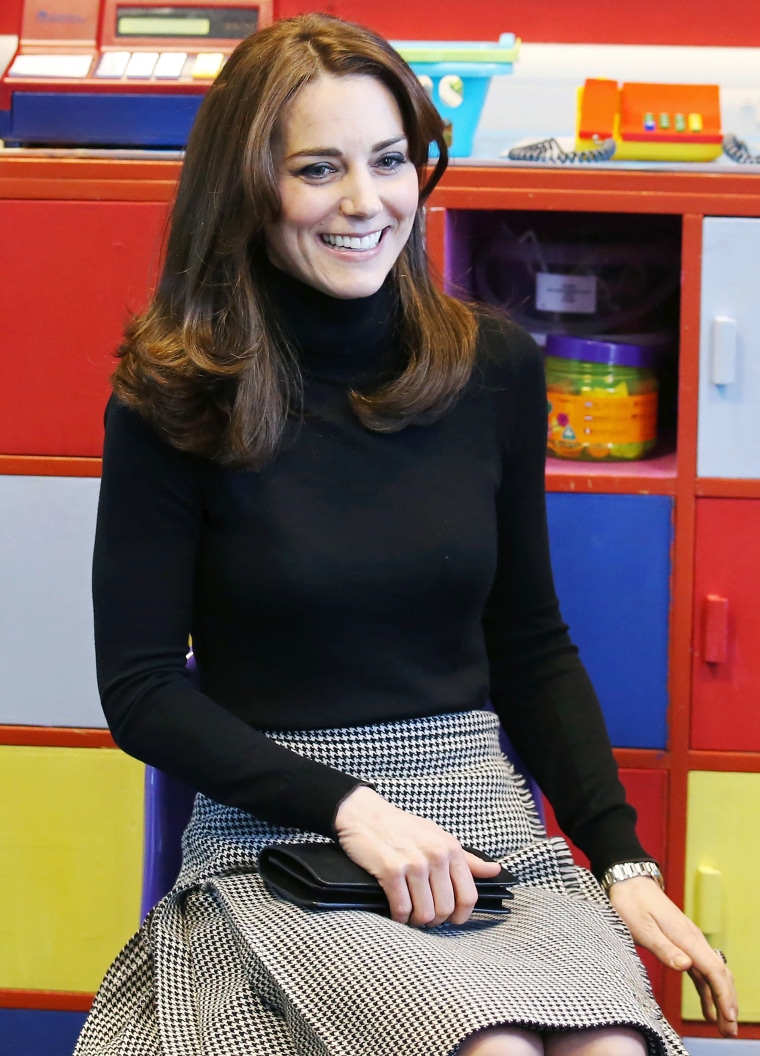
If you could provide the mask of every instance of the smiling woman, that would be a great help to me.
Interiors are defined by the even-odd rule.
[[[123,403],[138,408],[175,447],[240,466],[260,467],[270,461],[282,443],[289,419],[302,408],[302,374],[274,307],[273,290],[279,271],[294,275],[323,292],[346,299],[371,295],[389,278],[387,294],[397,305],[407,356],[401,373],[351,395],[353,410],[368,428],[385,432],[437,418],[451,406],[469,378],[475,355],[475,320],[467,307],[440,294],[429,275],[424,245],[424,203],[446,169],[447,153],[440,116],[411,69],[383,38],[335,19],[307,15],[254,34],[238,46],[205,98],[190,135],[170,227],[163,272],[151,305],[127,327],[113,384]],[[379,238],[377,247],[364,250],[336,245],[347,236]],[[431,143],[440,154],[431,170],[427,166]]]
[[[338,77],[326,75],[305,86],[296,98],[274,140],[274,155],[281,208],[277,219],[265,225],[267,251],[272,264],[322,292],[338,298],[362,298],[378,292],[409,239],[418,208],[419,188],[417,172],[411,161],[401,112],[391,92],[373,77]]]
[[[441,119],[411,70],[388,44],[367,30],[324,16],[305,16],[267,28],[240,44],[204,100],[186,152],[160,284],[147,311],[128,326],[109,402],[93,574],[98,682],[109,726],[120,747],[199,790],[184,837],[182,873],[108,973],[76,1049],[80,1056],[683,1056],[683,1047],[655,1003],[628,929],[672,968],[691,968],[706,1010],[726,1035],[735,1032],[735,996],[728,968],[655,882],[660,872],[639,843],[594,692],[560,615],[549,560],[544,491],[547,404],[540,351],[518,326],[441,294],[427,274],[422,206],[447,164]],[[383,889],[378,911],[306,907],[267,887],[257,867],[264,847],[331,842],[334,861]],[[564,840],[548,838],[525,787],[499,748],[499,721],[547,795],[565,832],[589,855],[595,875],[576,868]],[[510,905],[477,905],[477,881],[496,877],[502,865],[517,881]],[[185,668],[191,636],[198,680]]]

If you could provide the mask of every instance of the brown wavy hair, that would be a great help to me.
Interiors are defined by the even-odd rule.
[[[373,77],[389,89],[401,110],[410,153],[420,179],[420,205],[407,243],[390,274],[407,362],[402,374],[369,393],[350,392],[353,411],[368,429],[387,432],[436,419],[451,406],[471,375],[475,352],[475,321],[469,307],[440,293],[430,279],[424,244],[424,204],[448,165],[441,118],[411,69],[387,42],[367,29],[326,15],[308,14],[277,23],[241,41],[205,97],[190,134],[170,223],[162,272],[150,304],[127,325],[112,383],[119,399],[140,411],[174,447],[228,464],[260,468],[277,453],[289,417],[301,409],[302,383],[295,355],[276,316],[268,286],[264,224],[279,217],[280,203],[271,142],[299,90],[322,75]],[[431,170],[427,166],[429,143],[437,144],[439,156]]]

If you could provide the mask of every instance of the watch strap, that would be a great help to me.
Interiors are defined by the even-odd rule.
[[[656,862],[649,860],[645,861],[616,863],[609,867],[602,876],[600,882],[602,888],[606,895],[614,883],[640,876],[645,876],[655,881],[664,892],[664,880],[660,869]]]

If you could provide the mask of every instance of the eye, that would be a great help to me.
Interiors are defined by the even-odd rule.
[[[316,162],[305,166],[298,171],[298,175],[310,180],[317,181],[323,180],[336,172],[336,168],[328,162]]]
[[[393,152],[381,156],[375,164],[380,169],[384,171],[393,172],[400,168],[408,160],[405,154],[398,152]]]

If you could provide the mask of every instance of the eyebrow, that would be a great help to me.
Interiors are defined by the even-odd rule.
[[[288,160],[300,157],[342,157],[342,152],[334,147],[324,147],[318,146],[316,147],[303,149],[295,152],[288,156]],[[383,150],[393,145],[406,140],[406,135],[402,134],[374,144],[371,148],[370,153],[375,153]]]

